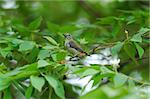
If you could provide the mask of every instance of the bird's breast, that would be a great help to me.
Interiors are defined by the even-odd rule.
[[[75,49],[70,47],[70,46],[69,42],[65,42],[65,45],[68,51],[73,54],[77,54],[79,52]]]
[[[65,42],[65,46],[67,47],[71,47],[70,46],[69,42]]]

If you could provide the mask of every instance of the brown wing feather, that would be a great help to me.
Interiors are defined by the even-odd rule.
[[[75,49],[79,51],[80,52],[84,52],[82,48],[73,41],[70,41],[69,43],[70,47]]]

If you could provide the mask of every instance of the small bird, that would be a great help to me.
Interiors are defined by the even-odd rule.
[[[70,53],[71,53],[76,57],[77,56],[81,57],[87,55],[89,55],[84,51],[83,50],[80,46],[80,45],[75,42],[72,37],[71,34],[66,33],[68,34],[63,34],[65,38],[65,46]]]

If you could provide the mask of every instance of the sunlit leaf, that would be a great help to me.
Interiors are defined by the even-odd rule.
[[[41,91],[41,90],[43,86],[45,83],[45,81],[43,77],[33,76],[30,77],[30,78],[32,86],[38,90],[40,93]]]
[[[50,75],[45,75],[45,77],[48,82],[51,87],[52,85],[52,87],[54,90],[57,96],[58,96],[62,99],[65,99],[64,93],[64,89],[62,83],[56,78]]]
[[[92,69],[88,68],[90,69],[85,70],[82,74],[81,77],[88,76],[89,75],[93,75],[99,72],[98,70]]]
[[[49,50],[58,49],[58,47],[53,45],[46,45],[48,46],[44,46],[43,49]]]
[[[44,67],[49,65],[49,63],[47,61],[43,60],[39,60],[38,63],[38,68]]]
[[[23,41],[24,40],[17,39],[13,39],[12,42],[13,44],[18,45],[22,43]]]
[[[33,47],[36,45],[32,42],[30,41],[24,41],[24,42],[20,44],[19,49],[19,51],[25,51],[33,49]]]
[[[51,56],[54,61],[60,61],[65,59],[66,55],[66,53],[64,52],[59,52],[57,53],[51,55]]]
[[[108,68],[104,66],[101,66],[100,69],[102,74],[113,73],[115,72],[112,71]]]
[[[73,71],[73,73],[79,75],[83,75],[81,74],[89,68],[83,68],[77,69],[73,68],[74,73]]]
[[[133,35],[133,38],[132,36],[131,41],[138,42],[142,42],[142,37],[141,36],[145,33],[149,31],[150,31],[150,29],[146,28],[141,28],[138,32],[137,34]]]
[[[49,50],[40,50],[39,54],[38,55],[38,59],[44,59],[50,56],[50,54]]]
[[[48,40],[48,41],[54,45],[58,45],[58,44],[54,39],[49,36],[43,36],[44,38]]]
[[[138,42],[142,42],[142,39],[141,34],[137,34],[133,35],[133,37],[131,39],[131,41]]]
[[[150,29],[148,28],[143,28],[143,26],[139,31],[138,30],[139,34],[143,35],[145,33],[149,31],[150,31]]]
[[[77,40],[81,43],[79,44],[87,44],[89,42],[84,38]]]

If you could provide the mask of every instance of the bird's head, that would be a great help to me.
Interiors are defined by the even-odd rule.
[[[63,34],[65,38],[66,39],[71,40],[72,38],[71,34],[65,33],[67,34]]]

